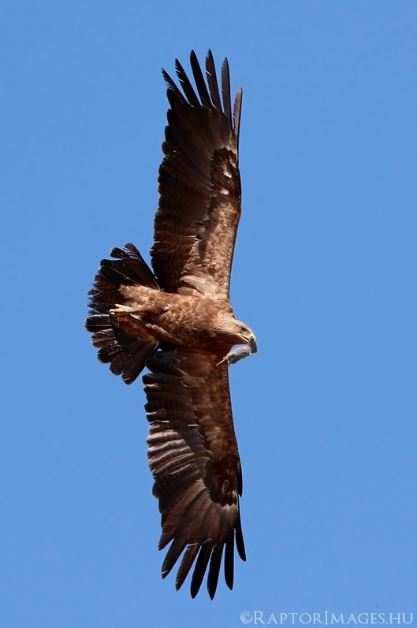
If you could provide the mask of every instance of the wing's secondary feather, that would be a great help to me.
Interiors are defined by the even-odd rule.
[[[238,91],[232,115],[229,67],[226,59],[223,64],[221,75],[221,99],[212,53],[207,56],[205,78],[194,52],[191,52],[190,62],[196,89],[191,83],[181,63],[177,60],[175,66],[181,90],[167,73],[163,71],[170,106],[163,150],[165,155],[159,171],[159,206],[155,220],[154,244],[151,252],[153,268],[160,284],[165,290],[186,293],[198,293],[219,298],[228,298],[231,266],[240,212],[241,192],[238,162],[238,142],[242,92]]]
[[[233,587],[233,552],[235,538],[238,549],[243,546],[240,521],[239,500],[241,489],[241,468],[234,430],[229,393],[227,367],[216,367],[215,358],[207,354],[178,349],[159,349],[147,362],[150,372],[143,377],[147,399],[146,409],[150,427],[148,442],[148,460],[155,479],[153,492],[159,500],[162,528],[160,549],[171,543],[162,566],[162,575],[167,576],[182,554],[182,559],[177,575],[176,588],[181,586],[195,561],[191,585],[192,597],[198,592],[205,573],[208,569],[207,587],[211,598],[215,594],[224,549],[225,580],[229,588]]]

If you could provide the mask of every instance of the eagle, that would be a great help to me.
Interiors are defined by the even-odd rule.
[[[113,248],[109,259],[102,260],[91,291],[86,325],[101,362],[108,363],[112,372],[131,385],[146,366],[143,382],[147,401],[145,409],[149,423],[148,460],[154,478],[153,493],[159,501],[162,531],[158,549],[169,547],[162,565],[162,577],[166,576],[178,561],[175,588],[180,589],[191,569],[191,596],[196,597],[206,572],[208,594],[214,598],[223,561],[225,583],[233,589],[235,547],[241,559],[246,560],[240,513],[240,498],[242,494],[242,471],[233,422],[228,375],[229,365],[257,351],[256,338],[249,326],[236,318],[229,300],[231,266],[241,209],[241,189],[238,154],[242,99],[242,90],[238,91],[232,104],[228,59],[224,60],[218,78],[211,50],[205,58],[205,76],[193,50],[190,56],[193,83],[179,61],[174,61],[178,83],[163,69],[169,103],[162,162],[159,169],[159,203],[154,222],[154,240],[151,252],[151,269],[133,244]]]

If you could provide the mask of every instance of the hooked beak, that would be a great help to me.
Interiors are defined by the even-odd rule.
[[[256,340],[254,336],[252,336],[249,342],[249,345],[251,353],[256,353],[257,351],[257,345]]]

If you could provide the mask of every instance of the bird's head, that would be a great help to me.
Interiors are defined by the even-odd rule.
[[[240,321],[236,320],[237,334],[240,338],[242,342],[248,345],[250,349],[250,353],[256,353],[257,349],[256,338],[254,333],[250,327],[244,323]]]
[[[247,356],[257,352],[257,346],[255,334],[253,332],[246,324],[238,320],[234,319],[228,331],[229,331],[232,341],[229,350],[219,363],[220,364],[227,362],[228,364],[232,364]]]

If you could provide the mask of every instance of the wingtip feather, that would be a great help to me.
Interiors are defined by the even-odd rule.
[[[231,127],[233,126],[232,113],[231,106],[230,83],[230,74],[229,63],[227,57],[226,57],[223,62],[221,70],[222,86],[222,90],[223,104],[224,112],[228,120]]]

